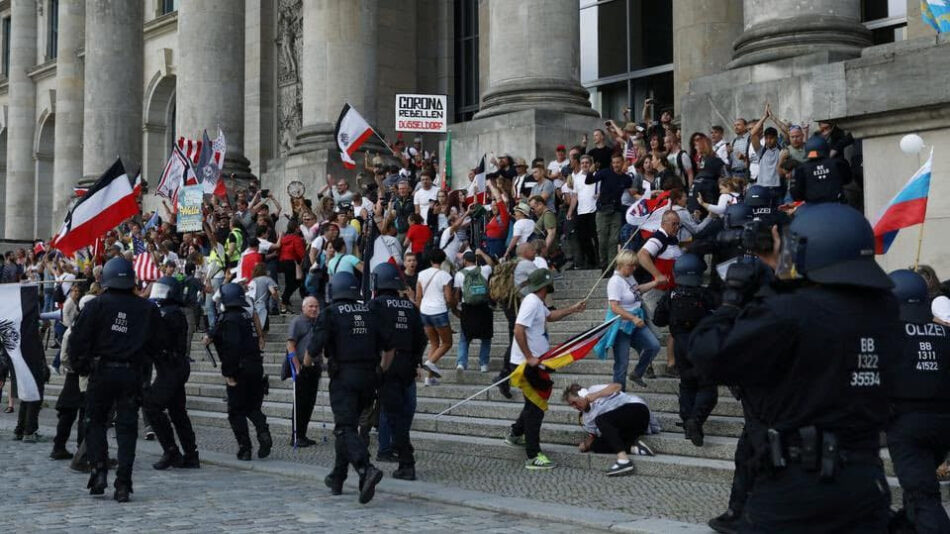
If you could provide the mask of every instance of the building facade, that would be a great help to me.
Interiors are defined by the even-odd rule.
[[[950,44],[921,22],[918,0],[705,0],[701,1],[577,0],[0,0],[0,208],[0,233],[7,238],[46,238],[58,228],[77,183],[94,179],[119,155],[130,173],[141,167],[144,180],[155,186],[175,139],[224,130],[229,145],[225,171],[242,179],[255,175],[280,197],[291,180],[301,180],[312,192],[330,175],[355,180],[340,166],[332,126],[346,101],[393,140],[395,93],[447,94],[453,139],[452,173],[458,181],[483,153],[507,151],[523,157],[552,157],[555,144],[572,144],[606,117],[620,120],[625,107],[638,120],[646,97],[656,100],[656,111],[673,107],[686,132],[707,130],[713,123],[728,127],[736,116],[756,117],[767,99],[782,117],[798,121],[834,120],[851,129],[863,144],[866,206],[871,217],[918,165],[917,158],[896,153],[896,138],[917,131],[932,146],[950,136],[946,90]],[[929,217],[937,231],[925,234],[924,260],[950,267],[950,252],[936,245],[942,228],[950,229],[950,208],[936,179]],[[899,237],[894,264],[906,264],[907,237]],[[444,136],[427,134],[424,143],[444,150]],[[935,174],[950,161],[937,149]],[[367,146],[369,152],[385,150],[378,142]]]

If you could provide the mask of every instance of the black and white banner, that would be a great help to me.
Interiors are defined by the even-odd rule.
[[[39,291],[37,286],[23,286],[16,284],[2,284],[0,288],[0,345],[11,361],[17,384],[18,398],[23,401],[41,401],[40,384],[42,380],[37,380],[36,376],[43,377],[46,363],[39,331],[39,312],[38,305]]]

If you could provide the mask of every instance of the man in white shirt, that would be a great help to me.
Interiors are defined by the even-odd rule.
[[[579,249],[574,259],[576,267],[580,269],[596,268],[599,264],[597,256],[596,207],[596,192],[597,184],[586,184],[586,178],[591,171],[592,157],[583,154],[580,158],[580,170],[573,174],[573,182],[577,198],[576,211],[576,223],[575,228]]]
[[[520,245],[528,242],[534,231],[535,223],[530,217],[530,208],[527,204],[523,203],[516,206],[513,212],[515,220],[512,231],[512,236],[504,257],[508,257],[513,249]]]
[[[432,182],[432,177],[427,171],[423,171],[420,180],[421,188],[414,193],[414,200],[415,212],[422,217],[423,221],[427,221],[427,216],[432,202],[436,200],[438,192],[437,188],[433,187]]]
[[[723,162],[728,169],[730,165],[729,151],[730,153],[729,144],[723,139],[724,131],[724,127],[717,125],[711,126],[710,135],[710,139],[713,144],[713,150],[716,154]]]
[[[529,275],[525,287],[527,295],[521,304],[515,323],[511,354],[511,364],[516,367],[526,363],[523,374],[514,384],[525,392],[523,408],[505,440],[506,444],[517,447],[525,446],[527,458],[524,468],[532,470],[546,470],[557,466],[540,451],[540,430],[546,408],[546,399],[550,394],[553,383],[547,371],[540,366],[540,359],[550,348],[545,332],[546,323],[560,320],[568,316],[586,310],[586,302],[581,301],[569,307],[550,311],[543,302],[547,294],[554,291],[553,275],[548,269],[537,269]]]
[[[562,169],[569,165],[567,157],[566,148],[564,145],[558,145],[555,152],[556,156],[554,160],[548,163],[547,167],[548,175],[552,180],[562,175]]]

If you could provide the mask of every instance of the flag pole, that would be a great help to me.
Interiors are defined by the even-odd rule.
[[[599,283],[604,278],[616,261],[616,260],[619,253],[614,255],[614,257],[601,274],[583,300],[584,302],[588,301]],[[621,250],[624,250],[625,248],[632,240],[640,230],[640,226],[637,226],[631,234],[627,241],[621,246]]]
[[[513,372],[498,381],[482,389],[468,397],[460,401],[436,415],[435,417],[438,418],[452,410],[470,401],[476,397],[509,380],[513,374]]]
[[[922,243],[923,239],[925,222],[922,222],[920,225],[918,240],[914,265],[914,271],[917,271],[919,264],[920,257],[922,248]]]

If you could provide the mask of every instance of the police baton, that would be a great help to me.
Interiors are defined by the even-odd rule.
[[[214,368],[217,368],[217,363],[208,345],[204,345],[204,348],[208,357]]]

